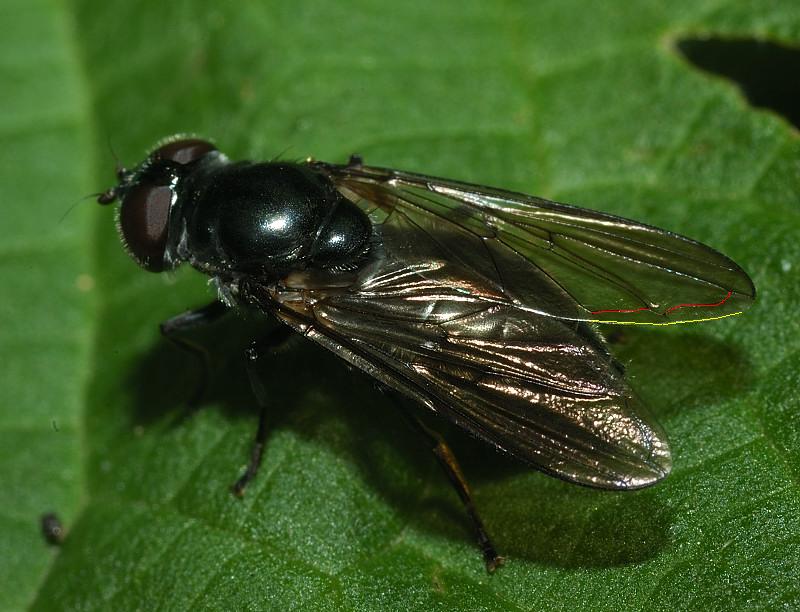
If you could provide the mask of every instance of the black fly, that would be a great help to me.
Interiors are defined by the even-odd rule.
[[[629,220],[507,191],[365,165],[355,156],[346,166],[317,162],[232,162],[207,141],[179,136],[160,143],[135,170],[118,169],[118,184],[97,198],[102,205],[120,199],[119,228],[128,252],[145,269],[159,273],[187,262],[215,280],[219,297],[206,307],[179,315],[161,326],[166,336],[211,321],[235,306],[257,309],[332,351],[384,384],[448,419],[489,444],[561,479],[602,489],[636,489],[653,484],[668,475],[672,464],[665,434],[632,391],[593,323],[663,325],[738,315],[752,303],[756,289],[747,274],[727,257],[691,239]],[[448,445],[411,414],[411,423],[426,436],[470,514],[489,571],[501,562],[472,502],[468,486]],[[265,415],[268,396],[253,367],[265,345],[255,342],[247,351],[248,372],[262,415],[248,470],[233,487],[239,496],[257,471],[266,434]]]

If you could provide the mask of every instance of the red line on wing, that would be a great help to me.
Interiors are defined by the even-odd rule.
[[[707,304],[695,303],[688,303],[676,305],[671,307],[664,312],[664,315],[683,307],[714,307],[723,305],[732,295],[732,290],[729,290],[726,296],[720,301],[716,303]],[[649,308],[645,307],[634,309],[615,309],[591,311],[591,314],[612,313],[631,313],[650,310]]]
[[[729,290],[726,296],[720,301],[716,303],[708,304],[680,304],[672,307],[665,311],[665,315],[672,311],[684,307],[711,307],[720,306],[726,302],[732,295],[732,290]]]

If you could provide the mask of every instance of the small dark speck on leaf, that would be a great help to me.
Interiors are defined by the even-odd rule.
[[[54,546],[58,546],[63,542],[65,535],[65,531],[62,523],[59,517],[54,512],[49,512],[42,515],[40,520],[42,535],[48,543]]]

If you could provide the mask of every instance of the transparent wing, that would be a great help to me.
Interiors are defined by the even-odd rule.
[[[530,313],[511,304],[484,299],[482,293],[464,294],[459,286],[434,284],[424,279],[424,272],[391,259],[382,259],[372,271],[345,290],[321,287],[319,280],[303,274],[290,277],[281,288],[263,286],[248,292],[278,316],[294,328],[391,387],[420,402],[494,446],[552,475],[588,486],[613,489],[630,489],[646,486],[664,477],[670,471],[670,453],[664,434],[626,384],[621,371],[588,325]]]
[[[345,197],[358,204],[372,219],[374,238],[368,261],[352,272],[334,274],[311,270],[294,273],[277,286],[259,285],[250,291],[257,302],[309,337],[390,386],[419,401],[493,445],[556,476],[590,486],[621,489],[645,486],[662,478],[670,470],[670,455],[664,434],[633,393],[598,335],[585,321],[626,321],[659,324],[711,318],[738,313],[751,303],[755,289],[746,274],[732,261],[706,246],[668,232],[604,214],[503,191],[378,168],[313,163],[313,167],[331,178]]]
[[[318,163],[313,165],[330,176],[343,194],[364,208],[378,225],[392,229],[385,238],[389,249],[410,254],[423,266],[422,258],[442,264],[430,274],[453,276],[451,268],[471,270],[471,277],[483,290],[509,299],[520,308],[560,318],[585,321],[660,324],[706,320],[738,314],[751,305],[756,291],[748,275],[729,258],[702,244],[670,232],[614,216],[510,192],[404,172],[364,166],[340,166]],[[426,250],[416,242],[418,233],[428,234]]]

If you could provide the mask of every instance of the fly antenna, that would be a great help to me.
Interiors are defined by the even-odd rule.
[[[98,192],[94,193],[88,194],[80,198],[70,205],[60,218],[58,224],[62,223],[71,212],[82,202],[90,198],[98,198],[106,192]]]

